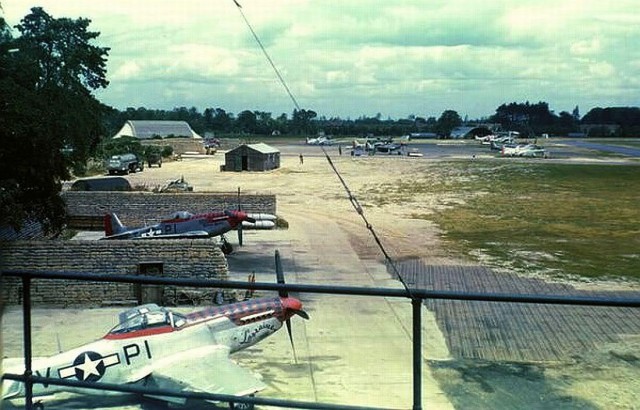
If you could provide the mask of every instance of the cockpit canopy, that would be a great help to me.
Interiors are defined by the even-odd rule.
[[[119,314],[119,323],[108,334],[121,334],[155,327],[168,326],[175,330],[180,328],[186,324],[186,320],[185,316],[154,304],[146,304],[124,311]]]
[[[190,212],[186,211],[177,211],[173,213],[169,219],[189,219],[193,217],[195,215]]]

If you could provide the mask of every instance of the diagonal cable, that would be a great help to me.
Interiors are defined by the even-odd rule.
[[[287,93],[293,102],[294,106],[300,111],[301,109],[297,101],[290,90],[281,74],[275,65],[258,36],[251,25],[243,12],[240,4],[235,0],[233,0],[246,24],[263,53],[273,69],[276,75],[285,89]]]
[[[389,255],[380,239],[372,226],[367,219],[357,199],[350,190],[344,179],[341,175],[323,146],[320,146],[328,162],[340,181],[348,195],[350,201],[356,211],[361,217],[365,223],[366,227],[372,235],[375,241],[385,258],[385,262],[391,267],[395,275],[404,287],[409,297],[413,299],[414,297],[409,287],[399,272],[395,263]],[[284,79],[270,57],[264,46],[243,12],[242,7],[237,0],[233,0],[251,33],[267,59],[297,109],[300,110],[300,106],[287,85]]]
[[[413,296],[410,288],[398,271],[395,261],[390,256],[374,229],[365,216],[363,209],[358,200],[349,188],[346,182],[331,159],[324,147],[325,146],[320,146],[329,164],[343,186],[351,203],[356,211],[361,217],[364,222],[366,227],[372,235],[376,243],[383,254],[386,262],[392,269],[396,277],[402,284],[407,292],[408,296],[413,299]]]

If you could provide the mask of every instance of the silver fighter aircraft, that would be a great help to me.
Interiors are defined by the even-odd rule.
[[[262,298],[221,306],[213,306],[188,314],[182,314],[154,304],[142,305],[122,312],[119,316],[119,323],[102,338],[77,348],[46,358],[34,359],[32,367],[34,375],[46,377],[84,381],[134,385],[158,389],[203,392],[241,396],[254,394],[265,388],[265,384],[248,371],[232,361],[230,355],[255,344],[273,334],[286,324],[291,339],[291,327],[290,318],[296,314],[308,320],[308,314],[302,310],[302,302],[281,291],[278,297]],[[33,388],[34,396],[49,395],[62,391],[68,391],[90,395],[120,394],[90,389],[76,389],[65,386],[35,384]],[[19,381],[4,380],[1,399],[14,399],[25,395],[24,385]],[[149,396],[177,406],[186,402],[183,398],[160,396]],[[284,283],[278,254],[276,254],[276,269],[279,283]],[[23,373],[24,367],[23,363],[19,368],[5,369],[8,373]]]

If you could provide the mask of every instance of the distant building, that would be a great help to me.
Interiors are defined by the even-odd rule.
[[[227,171],[265,171],[280,168],[280,151],[264,143],[258,143],[256,144],[244,144],[239,146],[232,150],[228,151],[225,155],[225,165],[223,165],[222,170]]]
[[[492,131],[488,128],[484,126],[478,126],[476,127],[469,126],[465,127],[457,127],[451,131],[450,138],[454,139],[473,138],[477,136],[481,137],[492,134]]]
[[[150,121],[128,120],[113,138],[119,138],[125,136],[133,137],[143,140],[157,138],[178,137],[187,138],[202,139],[202,137],[192,130],[188,123],[184,121]]]
[[[588,136],[591,137],[604,137],[613,135],[617,133],[620,129],[620,125],[616,124],[583,124],[580,126],[580,130],[584,137]]]

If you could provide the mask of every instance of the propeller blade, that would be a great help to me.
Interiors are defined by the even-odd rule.
[[[243,246],[243,230],[242,223],[241,223],[239,224],[238,225],[237,231],[238,235],[238,241],[240,246]]]
[[[248,216],[244,219],[248,222],[252,223],[256,223],[257,220],[254,218]]]
[[[297,363],[297,357],[295,349],[294,341],[293,340],[292,331],[291,320],[287,318],[286,323],[287,330],[291,344],[294,357],[294,360],[297,365],[298,361]]]
[[[291,309],[292,312],[306,320],[309,320],[310,318],[310,317],[307,312],[306,312],[302,310],[295,310]]]
[[[277,249],[275,252],[275,264],[277,283],[280,284],[285,284],[284,274],[283,272],[282,265],[279,252]],[[288,297],[288,292],[285,290],[280,290],[279,292],[279,296],[282,297]]]

